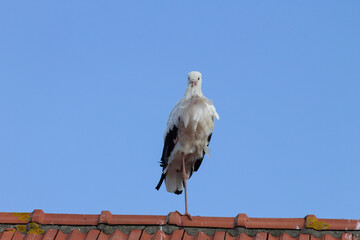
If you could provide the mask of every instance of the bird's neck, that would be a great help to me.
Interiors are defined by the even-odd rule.
[[[186,90],[184,95],[186,99],[187,98],[191,98],[193,96],[198,96],[202,97],[203,95],[203,94],[201,90],[201,86],[197,86],[191,87],[191,85],[189,85]]]

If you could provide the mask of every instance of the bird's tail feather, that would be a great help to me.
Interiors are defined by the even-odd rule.
[[[165,178],[165,182],[167,191],[170,192],[178,194],[181,194],[183,190],[184,184],[183,186],[183,181],[182,172],[180,172],[175,169],[168,169],[168,171]]]

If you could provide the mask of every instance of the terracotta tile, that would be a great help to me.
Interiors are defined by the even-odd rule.
[[[324,222],[330,225],[325,229],[329,230],[360,230],[360,221],[358,220],[337,219],[336,219],[317,219],[321,222]]]
[[[67,236],[68,235],[64,233],[60,230],[58,230],[58,232],[55,238],[55,240],[66,240]]]
[[[115,225],[119,224],[138,225],[166,225],[166,216],[154,216],[148,215],[150,216],[140,215],[132,215],[134,216],[128,215],[113,215],[110,222],[107,224]]]
[[[105,233],[101,231],[99,235],[97,240],[127,240],[129,236],[129,234],[126,234],[118,230],[116,230],[111,234],[105,234]]]
[[[196,233],[194,236],[189,234],[185,231],[183,238],[183,240],[213,240],[213,236],[210,236],[201,231]]]
[[[67,239],[68,240],[85,240],[86,236],[86,234],[85,233],[81,233],[78,229],[76,229],[72,231],[68,234]]]
[[[238,214],[236,217],[235,222],[236,220],[235,224],[236,226],[247,227],[249,220],[248,216],[245,214]]]
[[[305,226],[306,228],[310,228],[318,230],[360,230],[360,221],[358,220],[337,219],[319,219],[314,215],[307,215],[306,217]]]
[[[216,231],[218,232],[215,232],[213,239],[216,240],[225,240],[225,232],[220,231]]]
[[[111,212],[107,211],[102,211],[99,219],[99,223],[104,223],[112,225],[126,224],[129,225],[166,225],[166,216],[148,215],[112,215]]]
[[[44,236],[43,239],[44,240],[55,240],[55,238],[58,232],[58,230],[54,229],[50,229],[46,231]]]
[[[98,225],[99,217],[99,215],[83,214],[51,214],[45,213],[41,210],[34,210],[34,213],[32,218],[32,222],[43,224],[67,225]]]
[[[235,237],[231,236],[227,231],[225,234],[225,240],[235,240]]]
[[[194,240],[194,237],[196,236],[192,236],[190,235],[185,231],[182,239],[185,240]]]
[[[255,237],[255,240],[267,240],[267,233],[265,232],[258,232]]]
[[[341,236],[340,240],[353,240],[352,237],[353,239],[353,235],[350,233],[343,233]]]
[[[193,216],[191,221],[187,216],[182,216],[179,214],[175,212],[171,212],[169,215],[169,224],[174,225],[180,226],[203,227],[207,227],[228,228],[234,228],[234,224],[235,218],[229,217],[203,217]]]
[[[310,240],[321,240],[321,238],[317,238],[312,235],[310,235]]]
[[[170,240],[179,240],[183,239],[184,233],[186,231],[182,230],[174,230],[171,236]]]
[[[240,234],[236,236],[232,236],[227,232],[225,235],[225,240],[253,240],[256,238],[254,237],[248,236],[247,234],[243,233]]]
[[[115,230],[111,235],[109,239],[110,240],[126,240],[128,239],[128,235],[118,230]]]
[[[97,240],[109,240],[111,235],[105,234],[102,230],[99,235]],[[117,231],[119,230],[115,230],[113,234]],[[126,239],[127,238],[123,239],[126,240]]]
[[[15,231],[15,235],[14,233],[12,240],[24,240],[25,239],[25,235],[20,233],[19,231]]]
[[[297,238],[292,237],[286,233],[284,233],[280,235],[280,239],[278,240],[297,240]]]
[[[285,229],[300,229],[304,227],[304,219],[302,218],[250,218],[245,214],[238,214],[236,218],[236,226],[239,226],[247,228],[266,228]]]
[[[135,229],[131,230],[131,231],[129,235],[128,240],[139,240],[141,236],[142,232],[143,231],[138,229]]]
[[[44,214],[43,210],[39,209],[35,209],[33,212],[32,218],[31,221],[33,222],[42,224],[43,222],[44,216],[45,218],[45,212]]]
[[[233,237],[232,235],[227,232],[226,234],[225,232],[225,240],[254,240],[255,238],[256,237],[251,237],[245,234],[246,233],[241,233],[238,235]]]
[[[199,232],[195,235],[194,240],[213,240],[213,236],[210,236],[206,234],[205,233],[200,231],[201,232]]]
[[[149,234],[145,231],[143,231],[141,235],[141,236],[140,240],[151,240],[153,236],[153,234]]]
[[[268,234],[268,239],[266,240],[280,240],[280,237],[276,237],[271,234]]]
[[[253,240],[256,238],[254,237],[248,236],[248,235],[244,233],[240,233],[242,234],[238,235],[238,240]]]
[[[279,229],[300,229],[304,227],[304,219],[302,218],[249,218],[244,214],[238,214],[236,222],[237,226],[239,226],[247,228],[260,228]]]
[[[55,240],[85,240],[88,234],[89,233],[82,233],[77,229],[75,229],[68,234],[63,233],[60,229],[56,235]]]
[[[42,240],[43,236],[43,235],[38,234],[34,233],[29,233],[25,236],[24,240]]]
[[[13,212],[5,213],[7,212],[0,212],[0,223],[13,224],[25,224],[29,222],[30,221],[31,213]]]
[[[327,233],[328,234],[324,234],[321,239],[324,240],[336,240],[336,238],[335,238],[329,234]]]
[[[298,239],[301,240],[310,240],[310,235],[308,234],[299,234],[299,235]]]
[[[153,234],[149,234],[145,231],[143,231],[141,236],[140,240],[169,240],[170,238],[169,236],[162,231],[160,230],[159,230]]]
[[[86,236],[86,240],[97,240],[98,237],[100,233],[100,230],[97,230],[93,229],[89,231]]]
[[[0,240],[11,240],[13,236],[15,233],[15,229],[11,230],[5,230],[4,232],[0,233]]]
[[[164,233],[163,231],[159,230],[152,236],[151,240],[170,240],[170,236]],[[144,232],[143,233],[144,235]]]
[[[109,224],[111,222],[112,216],[111,212],[109,211],[102,211],[99,219],[99,223],[105,223]]]

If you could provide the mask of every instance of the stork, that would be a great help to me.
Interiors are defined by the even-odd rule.
[[[179,100],[171,112],[169,117],[164,135],[164,145],[160,165],[162,168],[162,175],[156,188],[158,191],[165,179],[166,190],[172,193],[181,194],[185,188],[185,215],[192,219],[191,215],[188,213],[187,202],[187,180],[192,176],[193,172],[198,170],[203,160],[205,154],[209,155],[209,145],[214,127],[214,118],[220,119],[212,102],[204,96],[201,89],[202,83],[202,74],[196,70],[188,73],[187,85],[184,97]]]

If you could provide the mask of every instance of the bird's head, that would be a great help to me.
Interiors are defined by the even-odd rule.
[[[192,88],[197,87],[201,88],[202,78],[202,76],[200,72],[196,71],[193,71],[188,73],[188,78],[187,85],[191,87]]]

